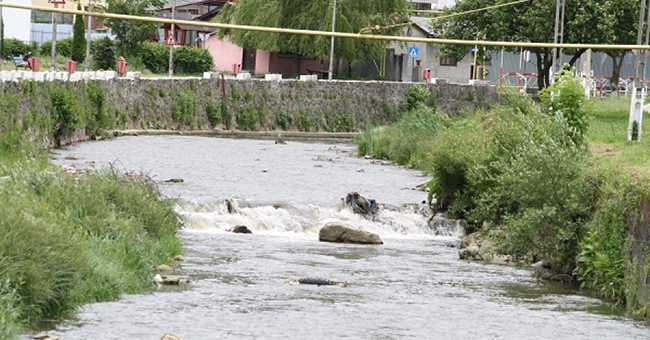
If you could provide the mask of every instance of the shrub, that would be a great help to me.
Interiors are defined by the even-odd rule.
[[[116,58],[114,45],[112,40],[107,37],[96,40],[95,47],[95,53],[93,54],[93,58],[99,68],[103,70],[113,69],[116,64]]]
[[[297,127],[299,131],[311,131],[312,127],[312,120],[306,110],[307,109],[299,109],[298,117],[297,118],[296,123],[296,127]]]
[[[238,114],[236,118],[237,124],[237,129],[245,131],[257,131],[257,115],[254,106],[249,104],[243,105],[242,111]]]
[[[174,62],[174,72],[182,74],[201,74],[210,71],[214,66],[213,58],[209,51],[206,49],[194,47],[183,46],[174,49],[174,54],[173,58]]]
[[[429,99],[430,94],[428,89],[420,85],[411,85],[405,97],[405,101],[403,105],[403,111],[407,112],[412,110],[416,108],[421,105],[425,105]]]
[[[168,71],[169,65],[169,47],[156,43],[143,43],[141,49],[140,54],[142,58],[144,64],[151,72],[156,73],[164,73]]]
[[[6,58],[13,56],[22,56],[26,54],[30,49],[31,51],[31,46],[18,39],[13,38],[9,38],[2,41],[2,49],[3,57]],[[37,51],[33,51],[34,53]]]
[[[565,119],[570,129],[570,134],[572,139],[578,146],[584,144],[584,139],[588,126],[588,111],[586,97],[584,89],[580,83],[579,79],[575,78],[570,71],[564,70],[559,75],[556,81],[550,86],[540,92],[542,103],[548,113],[554,115],[558,115]]]
[[[57,40],[56,45],[56,52],[57,56],[63,56],[67,58],[71,58],[73,38],[67,38],[65,39]],[[40,50],[40,56],[50,56],[52,47],[52,41],[47,41],[41,45]],[[85,46],[84,49],[85,52]]]
[[[276,118],[276,122],[277,126],[284,130],[285,130],[289,129],[293,122],[293,118],[292,118],[291,114],[284,110],[281,110],[277,113]]]
[[[54,136],[57,141],[62,137],[68,135],[80,126],[81,119],[80,114],[80,106],[76,97],[67,88],[58,86],[53,89],[50,99],[52,108],[52,118],[54,122],[54,126],[53,130]]]
[[[180,125],[186,126],[192,128],[194,127],[195,119],[196,114],[198,105],[196,96],[192,91],[184,90],[179,93],[177,98],[174,101],[172,105],[172,112],[171,114],[174,121]]]
[[[106,100],[104,90],[99,84],[99,81],[90,81],[87,86],[86,90],[89,103],[88,104],[88,115],[86,125],[86,133],[92,136],[97,136],[102,129],[103,128],[109,128],[110,126],[108,121],[108,117],[106,113]]]
[[[206,105],[206,114],[211,127],[213,128],[219,125],[220,124],[222,119],[220,105],[218,104],[213,100],[209,100]]]

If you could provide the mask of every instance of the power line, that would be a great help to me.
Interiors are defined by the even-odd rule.
[[[450,18],[483,11],[509,6],[526,2],[530,1],[532,0],[518,0],[518,1],[502,4],[485,7],[456,13],[452,13],[447,15],[439,16],[433,18],[429,18],[421,20],[405,23],[395,24],[377,28],[365,28],[360,31],[360,33],[364,33],[370,31],[374,31],[398,27],[409,26],[413,24],[413,23],[418,24],[430,21]]]
[[[80,11],[69,9],[56,9],[43,7],[1,2],[0,7],[35,10],[49,12],[75,14],[113,19],[128,20],[136,20],[146,22],[175,24],[180,25],[208,27],[218,29],[244,30],[261,32],[319,36],[386,41],[418,42],[435,44],[472,45],[500,47],[550,48],[595,49],[628,50],[635,49],[650,50],[650,45],[618,45],[596,44],[565,44],[522,42],[488,41],[410,37],[337,32],[311,30],[291,29],[272,27],[250,26],[187,20],[173,20],[155,17],[144,17],[110,13]]]

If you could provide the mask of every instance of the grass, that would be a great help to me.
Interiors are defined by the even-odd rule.
[[[593,115],[587,134],[587,138],[592,155],[589,160],[596,165],[607,168],[615,168],[627,170],[632,174],[639,175],[646,178],[650,178],[650,158],[646,155],[650,147],[650,134],[642,135],[640,142],[627,140],[627,133],[629,117],[630,98],[607,98],[605,99],[591,99],[591,103]],[[646,112],[643,117],[647,120],[650,115]]]
[[[135,176],[125,176],[112,169],[101,170],[85,176],[67,174],[48,162],[46,152],[28,141],[19,130],[5,130],[0,136],[0,231],[0,339],[13,339],[26,328],[45,318],[61,318],[75,311],[77,307],[87,303],[117,299],[122,293],[137,293],[150,288],[155,265],[172,263],[171,258],[182,251],[180,242],[176,237],[179,221],[172,201],[160,199],[156,188]]]

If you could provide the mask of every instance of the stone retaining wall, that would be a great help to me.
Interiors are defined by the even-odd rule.
[[[411,84],[390,82],[318,81],[285,80],[281,81],[189,78],[179,79],[118,79],[100,82],[106,93],[107,106],[114,115],[127,114],[129,119],[123,128],[184,129],[210,129],[214,128],[248,130],[287,130],[341,132],[359,131],[369,124],[389,124],[394,122]],[[439,111],[454,113],[465,110],[472,111],[497,100],[498,95],[495,87],[448,84],[439,85],[421,84],[431,90],[430,102],[435,102]],[[70,86],[83,86],[81,82]]]

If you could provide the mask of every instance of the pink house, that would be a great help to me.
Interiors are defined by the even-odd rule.
[[[220,39],[215,35],[211,35],[206,41],[205,46],[213,57],[216,71],[237,73],[241,71],[247,71],[252,74],[259,75],[270,73],[278,73],[283,75],[283,78],[290,78],[293,76],[294,62],[294,56],[291,54],[284,54],[262,50],[254,49],[246,49],[230,42],[227,37]],[[320,59],[311,59],[302,57],[300,67],[300,74],[317,74],[322,75],[324,70],[328,69],[328,62]]]

